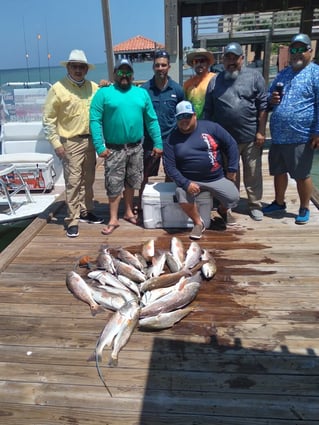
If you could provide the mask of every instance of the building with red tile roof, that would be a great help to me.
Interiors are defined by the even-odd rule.
[[[132,61],[137,61],[152,60],[154,51],[156,50],[165,48],[166,47],[162,44],[142,36],[139,35],[116,45],[113,48],[114,55],[116,60],[123,57],[128,58]]]

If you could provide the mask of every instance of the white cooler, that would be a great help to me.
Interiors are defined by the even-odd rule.
[[[53,155],[49,154],[35,153],[14,153],[10,154],[0,155],[0,162],[7,164],[14,164],[16,169],[18,170],[31,191],[49,191],[53,189],[54,185],[54,178],[56,174],[54,168],[53,161],[54,163]],[[19,178],[12,173],[11,179],[13,184],[19,184]]]
[[[148,184],[146,185],[142,195],[143,220],[145,228],[193,228],[193,222],[184,212],[179,205],[175,196],[176,184],[174,183],[158,182],[160,183]],[[212,198],[210,192],[203,192],[195,199],[206,228],[210,226],[212,202]]]

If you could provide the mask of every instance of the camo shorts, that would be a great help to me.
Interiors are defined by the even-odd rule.
[[[121,195],[125,187],[129,187],[138,190],[141,188],[143,177],[143,146],[141,142],[140,144],[131,148],[124,148],[120,150],[116,150],[110,149],[110,153],[105,160],[105,187],[107,196],[112,198]]]

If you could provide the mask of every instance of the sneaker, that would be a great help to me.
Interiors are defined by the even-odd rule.
[[[196,239],[196,240],[200,239],[205,230],[205,227],[203,222],[202,224],[198,224],[194,226],[189,236],[190,239]]]
[[[259,209],[253,209],[250,211],[250,215],[253,220],[258,221],[262,221],[263,217],[263,212]]]
[[[78,227],[77,225],[73,225],[68,227],[66,235],[69,237],[75,237],[79,236]]]
[[[98,217],[91,212],[89,212],[85,214],[81,213],[80,216],[80,222],[84,222],[92,224],[100,224],[104,222],[104,219]]]
[[[310,212],[308,208],[300,208],[299,211],[299,213],[295,220],[295,223],[298,224],[306,224],[309,220],[310,216]]]
[[[279,204],[274,200],[272,203],[262,208],[262,212],[265,214],[270,214],[275,212],[282,211],[286,210],[286,203],[285,203],[281,205]]]
[[[231,209],[229,209],[225,212],[221,212],[221,211],[218,207],[217,211],[218,213],[222,218],[226,225],[232,226],[237,224],[235,223],[237,223],[235,218],[232,214],[232,213]]]

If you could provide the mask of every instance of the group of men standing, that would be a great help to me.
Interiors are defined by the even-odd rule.
[[[135,190],[140,190],[139,200],[150,175],[157,175],[162,154],[165,174],[178,185],[176,195],[181,207],[195,223],[189,237],[199,240],[205,228],[196,205],[196,197],[203,191],[209,191],[219,204],[217,210],[227,225],[236,223],[231,211],[239,202],[239,158],[243,166],[243,179],[248,199],[249,213],[254,220],[262,220],[263,215],[287,208],[284,201],[288,173],[297,181],[297,188],[300,200],[300,209],[296,219],[296,224],[305,224],[309,219],[309,204],[312,185],[310,175],[313,151],[319,144],[319,125],[318,102],[319,87],[318,66],[311,62],[311,42],[306,34],[298,34],[292,40],[290,46],[291,65],[277,75],[268,92],[260,71],[244,66],[244,54],[241,46],[235,42],[229,43],[224,50],[223,60],[224,70],[217,75],[209,71],[214,59],[213,54],[204,49],[193,50],[187,57],[187,62],[194,69],[194,76],[185,82],[183,88],[168,75],[170,67],[169,53],[163,49],[155,52],[153,63],[154,76],[141,87],[134,86],[133,64],[127,59],[121,59],[115,65],[112,84],[107,83],[102,87],[85,79],[88,70],[94,66],[89,64],[83,51],[74,50],[63,64],[67,69],[66,77],[53,85],[49,92],[44,111],[44,126],[48,139],[63,162],[68,212],[66,219],[67,237],[78,237],[78,220],[96,223],[104,222],[93,213],[93,186],[96,155],[105,159],[105,185],[110,207],[110,218],[102,233],[109,236],[120,224],[118,214],[120,200],[123,195],[125,207],[123,218],[133,224],[137,224],[140,203],[134,210],[133,199]],[[274,134],[269,157],[270,173],[275,176],[275,201],[267,207],[262,206],[262,168],[261,163],[262,147],[265,141],[267,116],[271,109],[271,130]],[[279,98],[276,86],[277,81],[284,83],[284,95]]]

